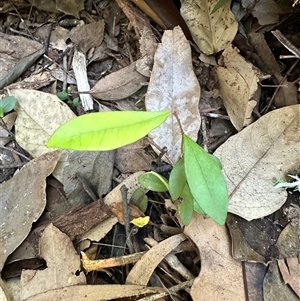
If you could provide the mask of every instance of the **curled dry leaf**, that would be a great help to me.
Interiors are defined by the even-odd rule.
[[[194,73],[191,58],[191,52],[189,44],[182,31],[178,26],[171,30],[166,30],[162,38],[162,42],[158,47],[154,60],[154,64],[146,97],[146,110],[151,111],[170,110],[177,113],[185,133],[196,141],[201,121],[198,106],[200,95],[200,87],[197,79]],[[181,134],[179,126],[175,116],[171,115],[162,125],[152,131],[149,135],[154,141],[158,145],[162,148],[167,146],[168,152],[168,156],[174,164],[178,160],[181,152]]]
[[[211,13],[215,6],[220,0],[181,0],[181,14],[188,26],[195,42],[202,52],[208,55],[210,55],[223,50],[228,43],[232,42],[236,34],[238,26],[238,23],[235,19],[230,9],[230,1],[228,2],[215,12]]]
[[[56,151],[41,156],[29,162],[10,180],[1,184],[0,187],[1,194],[0,237],[1,246],[0,253],[0,271],[2,269],[6,259],[22,242],[26,237],[30,231],[33,222],[37,221],[44,210],[46,203],[46,196],[45,192],[46,182],[46,178],[53,170],[60,156],[60,151]]]
[[[34,271],[34,277],[31,278],[32,270],[23,270],[21,276],[22,288],[21,295],[23,300],[30,297],[44,292],[62,287],[74,286],[75,285],[86,284],[86,279],[84,274],[76,275],[76,271],[80,269],[80,257],[75,250],[71,240],[68,236],[51,224],[44,230],[40,240],[40,256],[47,261],[47,268],[43,270]]]
[[[140,89],[146,82],[147,78],[139,73],[136,69],[137,62],[135,62],[130,65],[124,68],[110,74],[103,78],[98,81],[94,87],[90,90],[90,94],[96,98],[104,100],[110,100],[110,101],[123,99],[131,95]]]
[[[30,153],[33,157],[37,157],[43,154],[53,151],[53,150],[46,147],[46,143],[50,136],[59,126],[75,116],[75,115],[66,104],[59,100],[57,96],[55,95],[34,90],[18,89],[10,90],[10,95],[15,96],[19,102],[16,108],[18,115],[15,124],[16,138],[21,147]]]
[[[219,82],[220,89],[220,93],[229,116],[232,123],[239,132],[245,127],[251,123],[251,117],[252,111],[256,104],[255,94],[258,89],[258,85],[257,83],[262,76],[256,67],[246,61],[238,52],[238,50],[229,45],[225,48],[220,61],[223,66],[218,66],[216,70]]]
[[[228,233],[225,226],[221,226],[217,224],[211,219],[205,218],[201,215],[194,213],[191,223],[184,229],[184,233],[195,243],[199,250],[201,258],[201,270],[199,275],[196,279],[191,289],[191,295],[194,301],[205,301],[209,300],[216,301],[229,301],[233,300],[238,301],[244,301],[245,297],[243,279],[242,267],[241,263],[233,259],[231,255],[231,245]]]
[[[275,189],[273,183],[274,179],[284,178],[287,173],[299,166],[299,150],[300,136],[299,127],[300,105],[285,107],[268,113],[236,135],[227,140],[214,154],[221,160],[223,167],[223,171],[227,184],[229,196],[229,207],[228,211],[240,216],[248,220],[260,218],[268,215],[276,211],[282,206],[286,199],[287,194],[285,190]]]
[[[179,234],[172,236],[165,240],[161,242],[157,245],[151,248],[148,252],[144,254],[141,258],[135,265],[129,273],[126,280],[126,284],[131,284],[142,285],[146,286],[149,281],[151,276],[153,272],[157,266],[164,258],[168,254],[182,242],[186,240],[186,236],[182,234]]]

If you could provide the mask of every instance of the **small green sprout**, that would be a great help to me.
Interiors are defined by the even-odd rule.
[[[71,97],[71,87],[68,87],[67,90],[62,90],[64,91],[59,92],[56,94],[59,99],[63,101],[64,101],[68,102],[66,103],[74,107],[78,107],[80,104],[79,96],[73,99]]]
[[[13,96],[7,96],[1,99],[0,100],[0,118],[4,117],[4,114],[9,112],[13,110],[17,102],[17,99]]]

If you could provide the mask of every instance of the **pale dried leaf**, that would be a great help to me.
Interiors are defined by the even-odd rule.
[[[6,283],[1,279],[0,280],[0,300],[3,301],[9,301],[9,297],[10,295],[8,290],[7,287]]]
[[[20,146],[30,153],[34,158],[53,150],[46,147],[45,145],[50,136],[59,126],[75,116],[75,115],[66,104],[59,100],[57,96],[55,95],[34,90],[17,89],[10,91],[10,94],[16,97],[18,101],[18,105],[16,107],[18,114],[15,124],[16,138]]]
[[[300,105],[294,105],[273,111],[265,115],[242,131],[225,142],[214,154],[221,160],[229,194],[229,211],[242,217],[248,220],[260,218],[268,215],[274,212],[280,208],[286,200],[287,194],[285,190],[275,189],[273,183],[274,179],[283,178],[291,170],[295,169],[300,163],[299,156],[300,134],[299,129]]]
[[[7,144],[11,139],[10,134],[7,130],[7,128],[10,132],[13,126],[14,126],[15,120],[17,115],[16,112],[12,112],[12,113],[5,115],[0,121],[0,146],[3,146]]]
[[[166,239],[161,242],[157,245],[153,247],[144,255],[142,257],[134,266],[127,276],[126,283],[129,284],[143,285],[146,286],[149,281],[151,276],[153,272],[157,266],[164,258],[167,255],[174,249],[182,242],[186,239],[186,236],[182,234],[177,234]]]
[[[191,52],[189,44],[182,31],[178,26],[171,30],[166,30],[162,38],[162,42],[159,46],[155,55],[155,60],[146,97],[146,109],[149,111],[170,110],[177,113],[183,128],[183,131],[196,141],[201,122],[198,106],[200,95],[200,87],[197,79],[194,73],[191,58]],[[149,135],[161,148],[167,147],[168,151],[168,156],[174,164],[177,161],[181,152],[181,132],[177,121],[174,115],[171,115],[162,125],[152,131]]]
[[[33,222],[37,221],[44,209],[46,204],[46,196],[45,192],[46,182],[46,178],[53,170],[60,156],[60,151],[56,151],[41,156],[29,162],[10,180],[1,184],[0,186],[1,196],[1,203],[0,228],[1,226],[0,237],[1,246],[0,253],[0,271],[2,269],[6,259],[22,242],[26,237],[30,231]]]
[[[21,276],[22,288],[21,295],[23,300],[35,295],[45,292],[49,290],[81,284],[85,284],[86,280],[85,275],[82,273],[76,277],[76,271],[80,269],[80,257],[77,253],[69,237],[51,224],[44,230],[40,240],[40,256],[47,261],[47,269],[35,271],[29,270],[23,270]],[[30,278],[30,273],[34,272],[34,277]]]
[[[232,123],[239,132],[242,128],[250,123],[248,121],[251,116],[252,110],[257,103],[253,97],[258,88],[259,74],[260,76],[258,69],[244,59],[238,52],[238,50],[229,45],[228,45],[223,52],[221,61],[223,66],[218,66],[216,70],[219,82],[220,93],[228,114]]]
[[[230,9],[230,0],[213,14],[211,12],[219,0],[181,0],[181,14],[188,26],[195,42],[202,52],[208,55],[216,53],[224,49],[227,44],[233,41],[237,31],[238,23],[235,19]]]
[[[99,80],[94,87],[90,90],[90,94],[96,98],[104,100],[110,100],[110,101],[123,99],[131,95],[136,92],[147,82],[147,78],[139,73],[136,69],[136,64],[139,62],[135,62],[130,65],[115,72],[114,72]]]
[[[198,247],[201,258],[201,270],[199,275],[196,279],[191,289],[191,295],[194,301],[221,301],[244,301],[245,297],[243,279],[243,275],[241,262],[234,260],[231,255],[231,244],[229,236],[225,226],[221,226],[217,224],[211,219],[195,213],[189,225],[185,227],[184,232],[196,245]]]
[[[26,299],[26,301],[36,301],[55,300],[66,301],[70,300],[75,301],[83,301],[81,300],[90,301],[105,301],[125,298],[128,297],[135,297],[141,295],[149,294],[153,294],[165,292],[165,288],[153,287],[148,287],[137,285],[79,285],[66,287],[48,291],[32,297]]]

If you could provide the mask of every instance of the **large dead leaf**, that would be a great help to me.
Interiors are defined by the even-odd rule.
[[[34,90],[17,89],[10,91],[10,95],[16,96],[18,103],[16,108],[18,115],[15,123],[16,137],[17,141],[20,145],[23,148],[30,153],[33,157],[37,157],[52,150],[48,148],[45,145],[50,136],[59,126],[75,116],[75,115],[66,104],[59,100],[57,96],[55,95]]]
[[[72,242],[69,237],[54,226],[51,223],[44,231],[40,240],[40,256],[46,260],[47,264],[47,269],[35,271],[29,270],[23,270],[21,277],[22,287],[21,295],[23,300],[27,299],[27,298],[49,290],[86,283],[86,279],[84,274],[76,275],[76,271],[80,270],[80,258],[73,246]]]
[[[60,151],[56,151],[51,153],[41,156],[29,162],[10,180],[1,184],[0,189],[1,194],[0,237],[1,246],[0,253],[0,270],[2,270],[5,261],[10,254],[19,246],[29,233],[33,222],[37,221],[44,209],[46,204],[46,196],[45,192],[46,182],[46,178],[53,170],[60,156]]]
[[[239,132],[245,127],[251,123],[251,116],[253,108],[256,106],[256,100],[253,96],[258,89],[259,73],[258,69],[244,59],[238,52],[238,50],[230,45],[228,45],[225,49],[220,60],[222,66],[218,66],[216,70],[219,82],[220,92],[225,107],[232,123]]]
[[[191,289],[191,295],[194,301],[221,301],[229,301],[233,300],[238,301],[245,301],[242,266],[241,263],[233,259],[231,255],[231,245],[228,233],[225,226],[221,226],[217,224],[211,219],[205,218],[198,214],[194,214],[190,224],[185,228],[184,233],[191,239],[192,239],[198,248],[201,258],[201,270],[199,275],[196,279]]]
[[[220,0],[181,0],[181,14],[188,26],[195,42],[197,44],[201,51],[208,55],[210,55],[223,50],[228,43],[232,42],[237,32],[238,24],[233,15],[230,9],[230,1],[229,1],[214,13],[211,13],[215,6]]]
[[[295,169],[300,164],[299,155],[300,136],[299,127],[300,105],[295,105],[273,111],[265,115],[242,131],[225,142],[214,154],[221,160],[229,194],[229,211],[246,219],[250,220],[263,217],[272,213],[279,209],[286,200],[287,191],[273,188],[273,179],[284,178],[288,172]]]
[[[180,28],[177,27],[172,30],[165,31],[160,44],[155,55],[155,60],[146,97],[146,109],[149,111],[170,110],[177,113],[185,133],[196,141],[201,122],[198,106],[200,95],[200,87],[197,79],[194,73],[191,58],[191,52],[189,44]],[[181,152],[181,134],[179,126],[175,116],[171,115],[162,125],[152,131],[149,135],[161,148],[167,147],[168,151],[168,156],[174,164],[177,161]]]

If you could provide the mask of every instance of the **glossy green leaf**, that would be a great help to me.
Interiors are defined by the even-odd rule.
[[[158,126],[166,120],[170,114],[170,111],[151,112],[129,111],[119,111],[115,112],[105,112],[85,114],[70,120],[58,128],[50,138],[47,143],[47,147],[55,147],[65,149],[81,150],[96,151],[96,150],[103,151],[115,149],[134,142],[147,135],[152,130]]]
[[[9,112],[14,109],[15,105],[16,105],[17,99],[13,96],[7,96],[1,99],[0,100],[0,117],[3,117],[5,113]]]
[[[185,173],[184,166],[183,158],[180,158],[176,163],[173,168],[170,174],[169,181],[169,190],[172,200],[174,200],[178,199],[181,195],[184,188],[186,184],[186,177]]]
[[[151,171],[143,174],[138,177],[138,180],[141,185],[146,188],[152,191],[159,192],[165,192],[169,190],[169,186],[168,181],[166,178],[155,172]]]
[[[179,214],[181,219],[184,224],[184,225],[188,225],[190,222],[191,221],[194,209],[194,205],[195,201],[193,195],[192,195],[189,187],[187,182],[186,182],[183,190],[181,195],[182,199],[181,203],[179,205]]]
[[[215,159],[190,138],[186,135],[183,136],[184,161],[186,176],[191,192],[200,208],[213,219],[216,223],[223,225],[226,219],[228,206],[228,197],[226,183],[219,164],[217,163]]]

